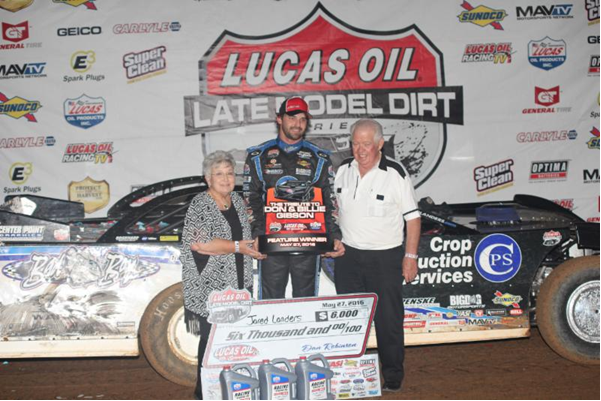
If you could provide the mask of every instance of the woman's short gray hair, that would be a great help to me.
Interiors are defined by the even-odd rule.
[[[367,119],[361,119],[357,121],[351,126],[350,130],[351,136],[351,140],[356,130],[363,127],[367,128],[371,128],[375,133],[374,138],[374,143],[378,143],[383,137],[383,128],[381,124],[375,120],[365,118]]]
[[[206,176],[210,176],[214,167],[222,163],[228,163],[235,171],[236,163],[234,158],[231,153],[219,150],[218,150],[211,153],[205,157],[202,164],[203,170],[203,174]]]

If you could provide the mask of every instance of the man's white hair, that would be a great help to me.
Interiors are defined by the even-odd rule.
[[[352,125],[350,129],[351,135],[351,141],[353,138],[354,134],[357,129],[362,128],[368,128],[374,131],[375,135],[374,136],[374,143],[378,143],[383,137],[383,128],[381,124],[375,120],[364,118],[366,119],[361,119],[357,121]]]

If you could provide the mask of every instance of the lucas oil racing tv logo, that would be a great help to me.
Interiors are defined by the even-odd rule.
[[[522,255],[521,250],[517,242],[510,237],[504,234],[493,234],[486,237],[476,246],[475,253],[475,262],[478,273],[489,282],[500,283],[510,280],[519,272],[522,261]]]
[[[394,31],[378,32],[357,29],[338,19],[318,3],[310,14],[297,24],[281,32],[251,37],[224,31],[199,62],[200,95],[185,97],[186,135],[213,133],[236,135],[237,128],[263,123],[265,132],[272,132],[276,110],[284,99],[292,95],[302,96],[308,104],[313,117],[310,138],[331,151],[333,160],[350,155],[347,120],[368,117],[379,119],[384,126],[391,155],[406,165],[417,187],[432,174],[441,161],[446,144],[446,124],[463,124],[463,88],[445,86],[442,52],[414,25]],[[315,37],[327,37],[329,41],[316,41]]]

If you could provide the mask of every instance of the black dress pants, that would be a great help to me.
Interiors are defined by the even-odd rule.
[[[404,375],[404,333],[403,329],[404,313],[402,294],[403,283],[402,266],[404,251],[402,246],[386,250],[361,250],[345,245],[346,253],[335,260],[335,282],[337,293],[342,294],[370,292],[378,294],[378,301],[374,318],[379,355],[384,381],[388,383],[402,383]]]
[[[301,255],[269,255],[266,259],[261,261],[259,267],[259,299],[281,299],[285,298],[285,292],[288,281],[289,273],[292,281],[293,297],[311,297],[317,295],[319,275],[318,273],[319,265],[319,257],[315,255],[299,254]]]
[[[197,357],[198,357],[197,376],[197,381],[194,393],[196,399],[203,399],[202,395],[201,374],[202,361],[204,357],[212,325],[208,322],[206,317],[198,316],[198,318],[200,325],[200,338]]]

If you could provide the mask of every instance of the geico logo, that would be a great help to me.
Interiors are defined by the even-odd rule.
[[[597,36],[591,35],[593,36],[588,36],[587,40],[589,44],[599,44],[600,42],[600,37],[598,34]]]
[[[97,35],[102,33],[102,28],[99,26],[95,26],[91,27],[82,27],[60,28],[57,31],[57,36],[67,36],[90,35]]]

